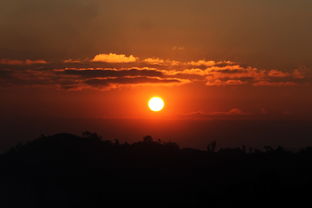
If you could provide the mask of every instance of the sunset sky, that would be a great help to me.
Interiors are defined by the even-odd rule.
[[[147,0],[27,0],[2,0],[0,4],[0,109],[1,119],[38,118],[95,118],[118,119],[167,119],[198,120],[225,119],[262,120],[289,119],[310,120],[312,116],[312,39],[312,11],[312,0],[306,0]],[[162,112],[151,112],[147,106],[148,99],[153,96],[160,96],[167,102]]]

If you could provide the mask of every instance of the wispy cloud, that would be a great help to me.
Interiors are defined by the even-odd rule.
[[[175,79],[167,79],[152,77],[121,77],[119,78],[94,79],[89,79],[84,82],[89,86],[100,88],[110,87],[111,88],[117,87],[121,85],[139,85],[146,84],[150,85],[157,84],[163,84],[167,85],[178,84],[182,82],[181,80]]]
[[[76,75],[82,77],[88,78],[89,77],[116,77],[135,76],[143,76],[158,77],[162,77],[163,73],[157,70],[137,69],[118,69],[120,70],[114,69],[91,69],[93,70],[87,69],[68,69],[60,71],[60,73],[70,75]]]
[[[218,86],[216,87],[225,86],[237,86],[247,84],[247,82],[246,81],[238,80],[228,80],[224,81],[217,79],[218,80],[207,81],[206,84],[208,86]]]
[[[47,64],[48,62],[44,60],[34,60],[28,59],[24,60],[10,59],[0,59],[0,64],[7,65],[24,65],[41,64]]]
[[[246,112],[240,109],[235,107],[236,108],[232,108],[227,111],[206,112],[199,111],[197,112],[186,113],[182,115],[181,116],[187,119],[196,119],[194,120],[201,119],[232,119],[230,118],[237,119],[248,119],[257,114]]]
[[[260,81],[255,83],[252,85],[257,86],[264,86],[269,87],[276,86],[280,87],[291,86],[296,86],[297,84],[297,83],[289,81],[283,81],[279,82],[273,81]]]

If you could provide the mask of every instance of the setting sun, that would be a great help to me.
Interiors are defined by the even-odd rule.
[[[153,97],[149,99],[148,103],[148,107],[149,107],[151,111],[157,112],[162,110],[163,109],[165,105],[164,100],[160,97]]]

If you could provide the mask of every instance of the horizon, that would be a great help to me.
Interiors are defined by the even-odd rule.
[[[40,119],[29,118],[16,120],[12,119],[1,125],[0,130],[2,133],[2,142],[0,146],[0,150],[4,151],[20,143],[24,143],[32,140],[42,135],[52,135],[58,133],[72,133],[78,135],[85,131],[96,132],[105,139],[113,140],[117,139],[123,142],[134,142],[139,141],[145,136],[149,135],[155,138],[176,143],[182,147],[188,148],[205,149],[210,142],[216,141],[219,147],[228,148],[246,146],[257,148],[262,148],[265,146],[270,146],[274,147],[281,146],[291,150],[295,150],[312,145],[311,136],[312,121],[310,120],[244,120],[239,120],[235,119],[229,120],[213,120],[199,119],[195,120],[185,119],[176,120],[156,119],[102,119],[98,118],[94,119],[88,119],[84,118],[78,119],[68,118],[62,119],[58,118]],[[18,131],[12,131],[12,129],[18,129]]]

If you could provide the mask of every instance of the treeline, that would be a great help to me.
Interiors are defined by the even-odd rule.
[[[249,148],[244,146],[237,148],[217,148],[217,142],[208,143],[206,151],[188,148],[180,148],[176,143],[154,140],[151,136],[147,136],[141,141],[130,144],[122,143],[117,140],[105,140],[95,133],[85,132],[80,136],[69,134],[58,134],[51,136],[43,136],[28,143],[17,145],[7,152],[0,156],[0,175],[2,188],[0,192],[2,207],[104,207],[111,203],[115,207],[129,205],[134,205],[138,207],[231,207],[235,206],[246,207],[293,205],[298,206],[309,201],[305,196],[311,193],[312,175],[312,148],[308,147],[296,152],[288,151],[281,147],[274,148],[267,146],[262,149]]]

